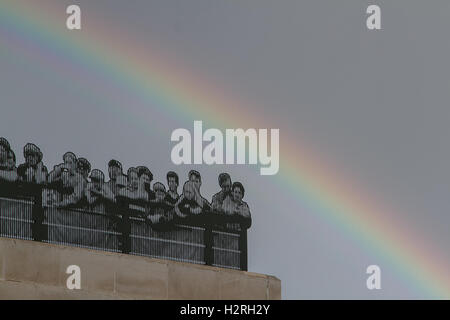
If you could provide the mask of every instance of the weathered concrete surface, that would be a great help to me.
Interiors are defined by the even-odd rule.
[[[0,238],[0,299],[274,299],[281,299],[281,281],[275,277],[253,273],[218,268],[135,256],[40,243],[29,241]],[[69,265],[78,265],[81,270],[81,290],[70,290],[66,288],[67,275],[66,270]]]

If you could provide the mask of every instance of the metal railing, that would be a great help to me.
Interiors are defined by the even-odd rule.
[[[95,212],[77,208],[61,208],[43,205],[43,193],[48,187],[34,184],[0,182],[0,237],[23,239],[114,252],[214,266],[247,271],[247,228],[241,226],[239,217],[229,217],[213,212],[208,212],[199,217],[166,223],[159,225],[153,225],[140,213],[130,209],[128,200],[119,197],[116,205],[107,207],[106,212]]]

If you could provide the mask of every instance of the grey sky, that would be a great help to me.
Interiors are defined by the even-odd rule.
[[[83,11],[83,32],[89,32],[89,16],[105,17],[105,21],[132,36],[133,41],[155,43],[186,66],[212,81],[212,86],[258,105],[265,118],[272,119],[272,128],[280,128],[282,145],[284,136],[293,136],[313,147],[339,174],[364,186],[364,193],[383,202],[383,206],[394,209],[401,221],[421,228],[420,237],[441,249],[449,262],[450,190],[449,151],[450,51],[450,2],[407,0],[388,1],[326,0],[289,1],[249,0],[242,1],[202,0],[67,1],[54,1],[60,7],[78,2]],[[68,81],[63,71],[59,72],[14,47],[8,47],[8,55],[1,49],[10,44],[0,39],[0,94],[1,100],[0,135],[8,138],[22,162],[21,148],[28,141],[37,143],[44,152],[44,160],[49,168],[61,161],[62,154],[69,149],[89,159],[94,167],[106,171],[106,162],[112,158],[119,158],[126,167],[144,164],[149,166],[157,180],[164,181],[166,171],[174,169],[183,177],[194,166],[174,167],[170,162],[170,134],[175,128],[182,127],[192,130],[193,122],[169,118],[155,119],[151,106],[124,95],[119,99],[109,99],[86,82]],[[283,298],[293,299],[316,298],[422,298],[390,266],[381,264],[383,289],[377,292],[367,290],[365,269],[370,264],[377,264],[377,256],[365,251],[338,229],[299,207],[298,201],[274,182],[274,177],[261,176],[254,168],[234,166],[213,167],[197,166],[203,176],[203,193],[209,200],[218,187],[216,174],[226,170],[244,183],[254,223],[249,233],[249,270],[276,275],[282,280]],[[368,31],[365,26],[366,11],[368,4],[379,4],[382,11],[382,31]],[[138,120],[124,116],[129,107],[147,116]],[[94,81],[104,81],[109,89],[108,80],[99,75]]]

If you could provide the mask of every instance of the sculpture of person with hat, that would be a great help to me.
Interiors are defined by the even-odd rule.
[[[49,173],[48,180],[49,183],[57,182],[61,180],[62,173],[63,171],[67,171],[73,179],[74,178],[82,178],[82,176],[77,172],[78,166],[78,160],[76,156],[73,152],[66,152],[63,156],[63,163],[54,166],[54,170]]]
[[[8,153],[10,149],[10,145],[7,139],[3,137],[0,137],[0,170],[2,170],[7,167]]]
[[[163,222],[167,222],[171,220],[173,216],[170,211],[173,209],[173,205],[166,201],[166,189],[163,183],[157,181],[153,186],[153,190],[155,194],[155,199],[150,200],[151,207],[147,213],[147,219],[153,224],[155,224]]]
[[[18,179],[17,170],[15,166],[15,155],[11,148],[9,143],[7,139],[0,137],[0,181],[14,182]]]
[[[91,169],[91,165],[89,161],[85,158],[80,157],[80,158],[77,159],[77,171],[87,182]]]
[[[110,180],[106,183],[110,190],[116,195],[118,194],[120,189],[123,189],[118,185],[118,181],[122,182],[127,179],[126,178],[123,173],[122,164],[117,160],[113,159],[108,162],[108,172]]]
[[[106,204],[115,202],[115,197],[113,193],[104,181],[105,179],[103,172],[97,169],[93,169],[90,175],[91,182],[88,183],[85,194],[87,199],[88,204],[91,211],[104,213]]]
[[[63,163],[54,166],[54,170],[48,175],[48,183],[55,186],[60,189],[60,192],[63,200],[58,203],[58,207],[78,206],[85,195],[85,191],[87,182],[83,176],[78,173],[78,163],[76,155],[71,152],[66,152],[63,156]]]
[[[155,199],[155,193],[151,188],[151,183],[153,180],[153,175],[152,173],[147,167],[143,166],[139,166],[136,168],[138,173],[139,183],[138,189],[140,194],[149,201]]]
[[[20,181],[35,183],[40,184],[45,184],[47,181],[47,177],[48,171],[46,167],[42,162],[43,154],[38,146],[32,143],[27,143],[23,149],[23,154],[26,162],[20,165],[17,170]]]
[[[8,152],[7,165],[7,169],[13,171],[17,171],[16,162],[16,157],[14,152],[11,148]]]

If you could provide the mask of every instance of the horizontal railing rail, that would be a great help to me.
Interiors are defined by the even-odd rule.
[[[124,197],[117,197],[117,203],[108,205],[105,212],[97,212],[83,208],[62,208],[43,204],[43,191],[52,187],[20,182],[0,182],[0,237],[7,237],[100,250],[152,257],[242,270],[247,270],[247,229],[249,225],[246,219],[239,216],[228,216],[212,211],[188,218],[171,220],[158,224],[150,223],[143,212],[129,208],[130,204],[143,206],[144,203],[131,200]],[[150,205],[147,214],[153,210]]]

